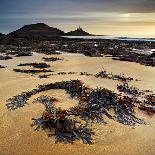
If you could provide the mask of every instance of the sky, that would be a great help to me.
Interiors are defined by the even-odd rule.
[[[26,24],[39,23],[39,22],[48,24],[50,26],[59,28],[66,32],[73,30],[79,26],[79,25],[86,31],[93,34],[108,35],[128,36],[155,37],[155,0],[0,0],[0,32],[5,33],[9,33],[21,27]]]

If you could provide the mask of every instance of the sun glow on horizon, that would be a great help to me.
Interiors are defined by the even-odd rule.
[[[123,15],[125,16],[124,17],[128,18],[132,15],[128,13],[127,13]]]

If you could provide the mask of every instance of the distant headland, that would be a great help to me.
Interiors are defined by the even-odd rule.
[[[7,36],[18,37],[16,38],[31,37],[45,37],[62,36],[91,36],[93,35],[85,31],[79,26],[76,30],[65,33],[65,32],[57,28],[51,27],[46,24],[42,23],[35,23],[37,24],[32,24],[26,25],[17,30],[14,31],[8,34]]]

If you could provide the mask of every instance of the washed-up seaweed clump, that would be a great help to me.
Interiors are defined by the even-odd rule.
[[[3,56],[4,55],[0,55],[0,60],[8,60],[13,58],[7,55]]]
[[[79,115],[83,118],[93,119],[98,121],[99,122],[104,122],[103,117],[100,117],[104,115],[105,115],[120,122],[124,124],[130,125],[134,125],[136,123],[140,123],[140,121],[137,117],[137,120],[134,113],[134,106],[135,102],[134,98],[124,97],[126,96],[120,96],[117,94],[109,90],[102,88],[94,89],[90,89],[90,88],[85,86],[81,81],[77,80],[74,80],[70,81],[66,81],[47,84],[41,85],[37,88],[31,91],[26,93],[22,93],[22,94],[18,96],[18,95],[7,101],[12,105],[16,105],[18,108],[17,104],[18,102],[20,106],[21,105],[27,101],[32,95],[37,93],[40,92],[52,89],[65,89],[69,95],[73,98],[77,98],[79,101],[79,105],[71,110],[77,115]],[[108,110],[112,109],[116,112],[112,115],[110,114]],[[79,112],[78,114],[78,110],[83,112]],[[22,100],[19,99],[21,98]]]
[[[17,66],[33,66],[33,68],[49,68],[51,66],[45,63],[26,63],[22,64],[22,63]]]
[[[57,75],[67,75],[69,73],[65,72],[58,72]]]
[[[87,119],[101,123],[106,123],[102,116],[106,115],[108,118],[113,119],[123,124],[128,125],[135,125],[136,123],[140,124],[145,122],[144,121],[136,117],[134,111],[134,105],[136,104],[136,100],[134,98],[130,98],[125,96],[120,96],[117,94],[111,91],[104,88],[91,89],[87,87],[86,87],[80,82],[81,81],[77,82],[74,81],[74,82],[68,85],[66,85],[66,89],[69,94],[73,97],[78,97],[79,101],[79,105],[78,106],[71,109],[74,114],[78,115],[85,120],[87,120]],[[111,108],[112,109],[114,110],[114,114],[110,114],[110,113]]]
[[[31,95],[30,91],[29,93],[27,92],[23,93],[25,92],[21,93],[20,95],[14,96],[11,98],[7,100],[7,104],[6,105],[9,110],[13,110],[23,107],[27,104],[28,104],[27,101],[31,96]]]
[[[123,92],[128,95],[139,96],[143,94],[144,94],[144,92],[139,90],[138,88],[134,87],[129,87],[128,83],[122,83],[124,84],[117,85],[117,89],[121,92]]]
[[[21,108],[28,104],[27,102],[31,96],[36,94],[40,92],[39,91],[38,89],[33,89],[33,90],[26,92],[22,92],[21,94],[11,97],[13,98],[8,99],[6,105],[9,110],[15,110],[19,108]]]
[[[96,77],[107,78],[108,78],[109,75],[106,70],[104,70],[100,72],[95,75]]]
[[[155,94],[150,94],[152,95],[147,95],[145,96],[145,100],[141,105],[139,108],[142,110],[144,110],[148,112],[150,114],[155,113]]]
[[[17,52],[16,53],[16,57],[28,56],[32,56],[34,54],[30,51],[19,51]]]
[[[0,68],[6,68],[6,66],[4,66],[0,65]]]
[[[42,69],[13,69],[13,71],[23,73],[30,73],[31,74],[40,73],[53,72],[52,70]]]
[[[63,59],[56,57],[48,57],[50,58],[46,57],[43,57],[43,60],[47,62],[52,62],[56,61],[63,60]]]
[[[77,72],[68,72],[68,74],[73,74],[71,75],[76,74],[77,74]]]
[[[80,75],[92,76],[94,75],[86,72],[80,72]]]
[[[122,55],[117,54],[115,57],[115,55],[111,55],[114,57],[111,59],[116,60],[122,61],[135,62],[141,64],[141,65],[150,66],[154,67],[155,65],[154,55],[153,58],[151,55],[141,54],[129,51],[129,52],[126,53],[126,51],[123,55],[121,54]]]
[[[40,75],[37,77],[41,79],[44,78],[48,78],[53,74],[45,74],[44,75]]]
[[[109,73],[105,70],[102,70],[102,71],[96,74],[95,77],[99,78],[97,77],[110,79],[117,80],[123,82],[128,82],[134,80],[132,77],[125,77],[124,74],[115,75],[111,73]]]
[[[59,73],[55,73],[49,74],[49,76],[58,75],[74,75],[78,73],[76,72],[57,72]],[[39,75],[39,77],[40,77],[40,76]],[[46,77],[45,76],[45,78],[46,78]]]
[[[19,95],[15,96],[7,101],[7,108],[11,110],[16,110],[14,109],[20,108],[26,105],[28,100],[31,96],[43,91],[54,89],[64,89],[69,94],[71,98],[75,98],[79,101],[76,107],[72,107],[68,110],[63,110],[60,108],[55,108],[54,103],[55,99],[48,96],[41,96],[34,101],[34,103],[39,102],[45,106],[45,110],[40,118],[34,118],[33,121],[32,126],[36,126],[36,129],[44,129],[44,130],[48,129],[50,136],[54,134],[56,138],[56,143],[59,142],[72,143],[76,140],[81,139],[84,143],[91,144],[92,142],[92,137],[93,133],[91,129],[87,128],[89,123],[100,123],[107,124],[103,116],[105,116],[118,122],[125,125],[133,126],[137,124],[145,124],[145,121],[141,119],[136,117],[134,109],[136,104],[140,105],[142,103],[133,97],[123,96],[115,93],[107,89],[103,88],[92,89],[86,86],[85,84],[78,80],[72,80],[70,81],[65,81],[47,84],[39,85],[37,88],[27,92],[25,92]],[[77,118],[81,120],[80,122],[85,122],[84,124],[77,122]]]
[[[37,130],[41,129],[46,130],[48,129],[49,133],[48,135],[50,136],[55,135],[55,143],[62,143],[60,142],[68,143],[72,143],[76,140],[80,140],[80,139],[86,144],[92,144],[92,135],[95,133],[90,129],[85,126],[87,125],[79,124],[80,122],[77,121],[73,119],[69,118],[72,115],[67,110],[63,110],[60,108],[55,108],[53,103],[54,99],[48,96],[39,96],[33,103],[38,102],[42,103],[45,107],[45,110],[40,118],[32,118],[33,122],[31,126],[36,126],[35,130]]]

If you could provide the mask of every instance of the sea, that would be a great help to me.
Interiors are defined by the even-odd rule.
[[[108,35],[105,35],[101,36],[64,36],[62,37],[68,38],[72,38],[87,39],[106,39],[121,40],[136,41],[145,41],[149,42],[147,41],[151,42],[155,42],[155,36],[154,38],[150,38],[146,37],[148,38],[140,37],[126,37],[122,36],[124,37],[120,36],[114,36]]]

